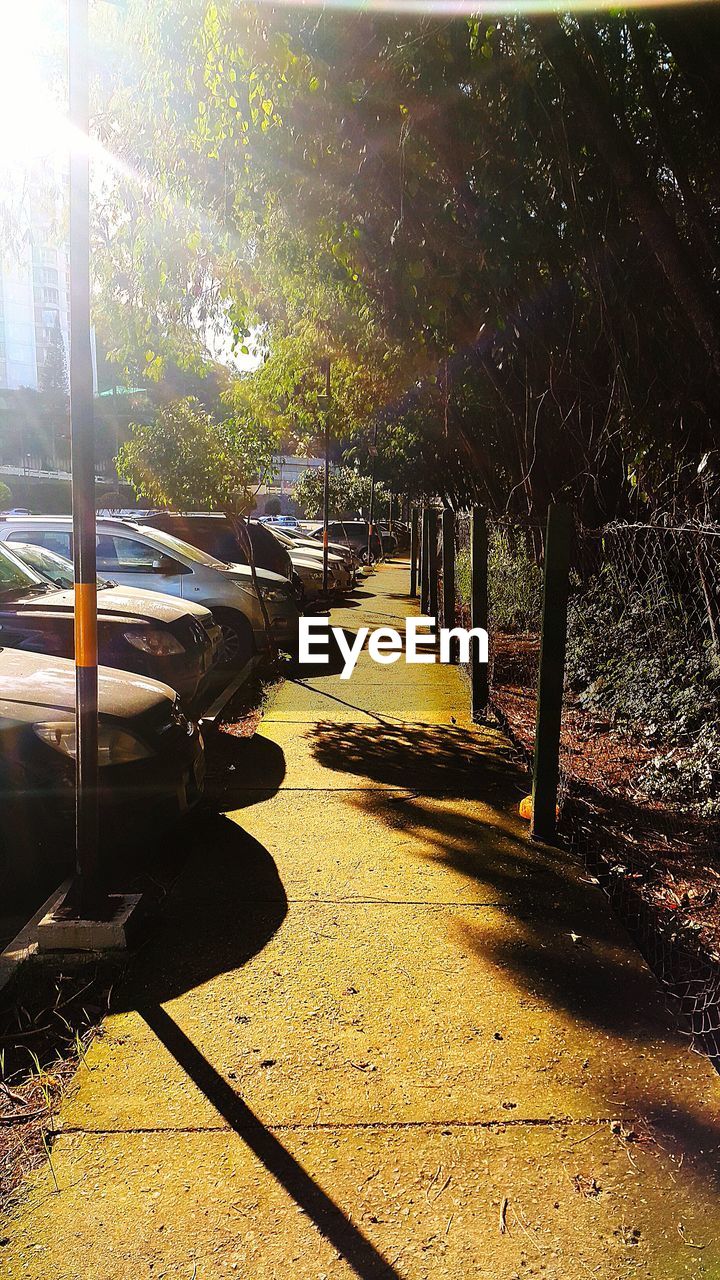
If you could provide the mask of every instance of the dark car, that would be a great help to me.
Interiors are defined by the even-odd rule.
[[[361,563],[366,563],[368,558],[368,544],[370,549],[370,560],[382,559],[383,551],[381,540],[375,528],[369,540],[369,522],[362,520],[329,521],[328,528],[329,541],[339,543],[351,548]],[[312,530],[311,535],[315,540],[322,542],[323,532],[323,525]]]
[[[75,666],[70,660],[5,648],[0,649],[0,868],[8,885],[30,884],[46,871],[71,867],[73,844],[75,748]],[[190,810],[201,797],[204,778],[204,747],[198,727],[184,715],[175,692],[163,683],[101,666],[99,670],[99,761],[102,849],[123,852],[147,837],[148,828],[166,825]]]
[[[137,522],[142,525],[163,530],[202,550],[219,560],[229,563],[247,564],[250,560],[243,540],[234,521],[224,513],[193,513],[157,512],[141,516]],[[256,566],[278,574],[290,580],[293,576],[292,564],[286,551],[263,525],[251,520],[246,526],[250,537]]]
[[[384,556],[390,556],[396,551],[398,544],[398,539],[394,532],[391,532],[387,526],[382,524],[377,526],[377,529],[382,541],[383,552]]]
[[[133,592],[107,583],[98,588],[98,650],[101,663],[165,682],[190,703],[205,684],[219,653],[220,631],[214,624],[206,626],[178,601],[155,594]],[[73,588],[57,590],[43,574],[22,561],[16,552],[3,543],[0,547],[0,642],[4,647],[67,658],[72,657],[74,650],[74,592]]]

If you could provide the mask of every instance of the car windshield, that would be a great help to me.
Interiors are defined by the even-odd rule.
[[[59,589],[72,589],[74,585],[74,568],[72,562],[64,557],[45,548],[30,544],[13,544],[13,552],[24,564],[37,572],[51,584]],[[107,589],[115,585],[110,579],[98,577],[96,582],[99,590]]]
[[[213,568],[225,568],[224,562],[202,551],[198,548],[162,530],[152,528],[152,542],[158,544],[170,554]]]
[[[40,593],[48,590],[48,584],[44,578],[32,569],[26,566],[3,546],[0,550],[0,598],[7,600],[30,594]]]

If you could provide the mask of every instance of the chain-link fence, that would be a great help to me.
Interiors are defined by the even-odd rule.
[[[599,530],[577,529],[572,552],[565,689],[560,750],[560,835],[575,848],[607,892],[666,990],[681,1029],[720,1066],[720,859],[720,527],[614,524]],[[542,588],[543,530],[537,525],[506,520],[488,526],[488,581],[491,707],[530,764],[534,745]],[[469,516],[456,518],[457,616],[468,622],[471,581]]]

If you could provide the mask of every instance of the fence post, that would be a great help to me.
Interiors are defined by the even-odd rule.
[[[442,551],[443,573],[443,607],[442,616],[443,626],[447,628],[453,628],[455,624],[456,601],[455,596],[455,512],[450,508],[444,508],[442,514]],[[452,638],[450,645],[449,659],[452,664],[456,663],[458,659],[458,645],[457,638]]]
[[[437,620],[438,608],[438,527],[437,510],[429,507],[427,512],[428,528],[428,542],[427,569],[428,587],[427,615]]]
[[[564,684],[571,533],[571,512],[568,506],[551,504],[548,509],[543,586],[542,621],[533,774],[531,836],[537,839],[552,839],[556,832],[556,812],[559,776],[559,751]]]
[[[415,598],[417,594],[417,570],[418,548],[418,515],[417,508],[413,507],[411,514],[410,557],[410,589],[409,593],[411,598]]]
[[[423,504],[421,515],[420,563],[421,611],[421,615],[427,616],[429,596],[429,576],[428,571],[429,549],[429,515],[428,508]]]
[[[488,542],[486,517],[483,508],[474,506],[471,513],[471,627],[488,630]],[[479,662],[479,644],[474,641],[471,647],[471,709],[473,720],[485,714],[489,700],[489,664]]]

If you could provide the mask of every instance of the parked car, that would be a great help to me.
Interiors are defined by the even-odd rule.
[[[397,536],[384,524],[379,524],[376,528],[381,539],[384,556],[390,556],[397,550],[398,542]]]
[[[322,586],[323,548],[313,539],[294,540],[285,529],[273,527],[270,535],[281,541],[286,548],[293,564],[305,587],[305,597],[310,599],[307,588],[307,578],[314,579],[316,570],[320,567],[320,590]],[[341,594],[352,590],[355,584],[354,570],[347,558],[348,548],[341,547],[338,552],[328,545],[329,591]]]
[[[280,540],[290,549],[294,548],[299,551],[311,551],[317,554],[317,540],[309,536],[307,532],[299,528],[290,529],[274,527],[271,534]],[[358,567],[358,561],[353,549],[345,544],[329,541],[328,546],[331,554],[339,556],[348,569],[354,574]]]
[[[73,855],[75,753],[75,663],[65,658],[2,647],[0,651],[0,865],[5,879],[16,888],[42,876],[43,870],[70,868]],[[101,836],[105,854],[122,842],[122,853],[147,841],[148,829],[169,824],[191,809],[201,797],[205,770],[203,740],[196,724],[187,719],[172,688],[145,677],[101,666],[99,670],[99,773]]]
[[[141,526],[133,522],[104,518],[97,520],[97,569],[121,584],[176,596],[203,605],[211,610],[222,632],[221,664],[227,665],[244,661],[255,652],[267,652],[270,642],[266,634],[263,613],[248,566],[225,563],[161,530]],[[270,624],[271,635],[280,648],[293,651],[297,643],[299,613],[291,584],[277,574],[259,569],[256,576]],[[25,542],[46,547],[72,559],[72,519],[66,516],[0,517],[0,542]]]
[[[285,515],[275,516],[263,516],[258,517],[259,522],[264,524],[281,526],[286,527],[294,527],[298,526],[299,522],[295,517]]]
[[[205,690],[221,651],[222,634],[208,609],[155,593],[120,586],[102,577],[98,581],[98,638],[99,658],[102,663],[160,680],[173,687],[188,704]],[[9,559],[15,558],[45,583],[44,595],[25,592],[14,599],[5,593],[0,601],[0,637],[7,646],[71,657],[73,653],[74,573],[72,562],[40,546],[15,543],[0,545],[0,590]]]
[[[376,560],[381,559],[383,553],[381,540],[375,529],[369,542],[369,526],[367,521],[359,520],[329,521],[328,530],[329,540],[351,548],[355,553],[360,563],[367,563],[368,557],[368,541],[370,546],[370,560]],[[322,541],[324,527],[320,524],[311,528],[310,536],[317,541]]]
[[[144,527],[161,529],[199,548],[217,559],[227,563],[248,564],[248,556],[246,547],[236,525],[230,517],[223,513],[198,512],[182,513],[164,511],[150,513],[137,518],[136,522]],[[246,525],[251,541],[256,566],[278,574],[291,580],[293,573],[291,560],[286,551],[264,525],[251,521]]]

